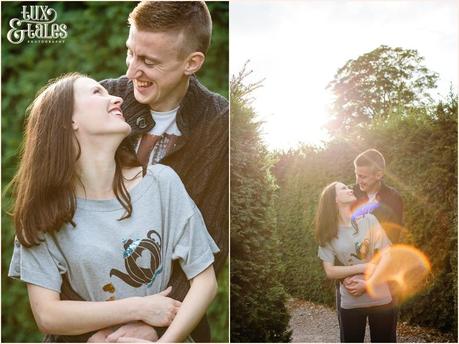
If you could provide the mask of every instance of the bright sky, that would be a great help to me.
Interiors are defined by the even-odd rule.
[[[265,80],[262,88],[254,92],[254,106],[260,119],[264,121],[263,130],[264,139],[270,149],[295,147],[299,142],[317,144],[326,138],[326,131],[320,128],[327,121],[331,95],[325,89],[329,81],[333,80],[336,71],[348,61],[373,50],[383,44],[388,46],[415,49],[425,58],[424,64],[431,70],[440,74],[438,93],[446,96],[450,82],[457,91],[458,63],[458,9],[456,0],[320,0],[290,1],[254,1],[247,0],[230,2],[230,74],[238,74],[246,60],[250,59],[249,68],[254,71],[248,81]]]

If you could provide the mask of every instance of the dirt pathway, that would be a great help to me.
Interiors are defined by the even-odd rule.
[[[339,342],[339,328],[336,313],[334,309],[312,303],[307,301],[296,299],[290,299],[287,304],[287,307],[291,316],[290,327],[293,331],[292,336],[292,342],[301,342],[305,343],[326,342],[330,343]],[[435,330],[426,328],[411,326],[404,323],[398,323],[397,336],[398,342],[406,343],[409,342],[413,343],[444,342],[455,342],[453,335],[446,335]],[[365,342],[370,342],[368,329],[367,327]]]

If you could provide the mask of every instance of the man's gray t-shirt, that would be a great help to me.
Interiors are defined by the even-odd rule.
[[[322,261],[334,264],[335,257],[344,265],[348,266],[370,262],[374,255],[380,250],[391,245],[390,241],[376,218],[371,214],[367,214],[358,218],[356,222],[359,230],[357,231],[351,226],[339,226],[337,236],[324,246],[319,246],[318,255]],[[383,305],[390,303],[392,299],[387,284],[381,284],[375,288],[375,292],[378,296],[373,298],[366,292],[359,296],[354,296],[350,294],[344,286],[340,282],[341,308],[346,309],[359,308]]]
[[[61,292],[62,274],[67,273],[72,287],[86,301],[100,301],[155,294],[167,288],[171,274],[172,260],[179,259],[181,267],[190,280],[212,264],[214,260],[213,254],[220,251],[208,232],[200,212],[187,193],[178,175],[169,167],[157,164],[149,167],[145,176],[130,192],[133,209],[132,216],[119,222],[125,211],[118,200],[88,200],[78,198],[76,211],[73,220],[77,227],[68,224],[53,235],[46,233],[41,245],[25,248],[16,241],[8,276],[58,292]]]

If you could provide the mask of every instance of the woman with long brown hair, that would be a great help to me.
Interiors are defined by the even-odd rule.
[[[169,327],[158,341],[175,342],[184,340],[201,318],[216,293],[216,280],[212,265],[213,255],[218,249],[207,231],[200,212],[188,195],[178,176],[168,167],[158,164],[144,170],[122,142],[132,130],[124,119],[121,110],[122,98],[111,96],[97,81],[73,72],[55,80],[41,90],[29,109],[22,157],[18,171],[12,183],[15,202],[12,210],[17,238],[8,276],[27,282],[31,307],[39,329],[44,333],[72,335],[103,329],[93,340],[103,340],[123,324],[136,322],[143,326]],[[172,261],[178,259],[192,286],[182,303],[168,298]],[[59,298],[64,279],[84,301],[64,301]],[[155,340],[153,331],[148,339]]]
[[[321,194],[316,215],[316,235],[319,245],[318,255],[323,262],[323,267],[328,278],[337,280],[341,280],[340,285],[341,304],[338,310],[340,322],[340,328],[343,342],[363,342],[367,318],[369,323],[372,342],[396,342],[396,325],[397,321],[390,292],[387,283],[374,283],[371,277],[376,275],[375,271],[388,262],[388,255],[387,250],[382,250],[392,245],[376,218],[371,214],[353,216],[352,206],[356,199],[351,188],[340,182],[333,182],[323,189]],[[381,250],[381,260],[375,265],[372,259]],[[368,293],[367,286],[372,286],[372,294]]]

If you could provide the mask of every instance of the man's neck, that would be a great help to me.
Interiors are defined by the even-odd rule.
[[[369,190],[366,192],[367,196],[373,194],[377,194],[381,189],[382,183],[381,181],[379,182],[370,190]]]

